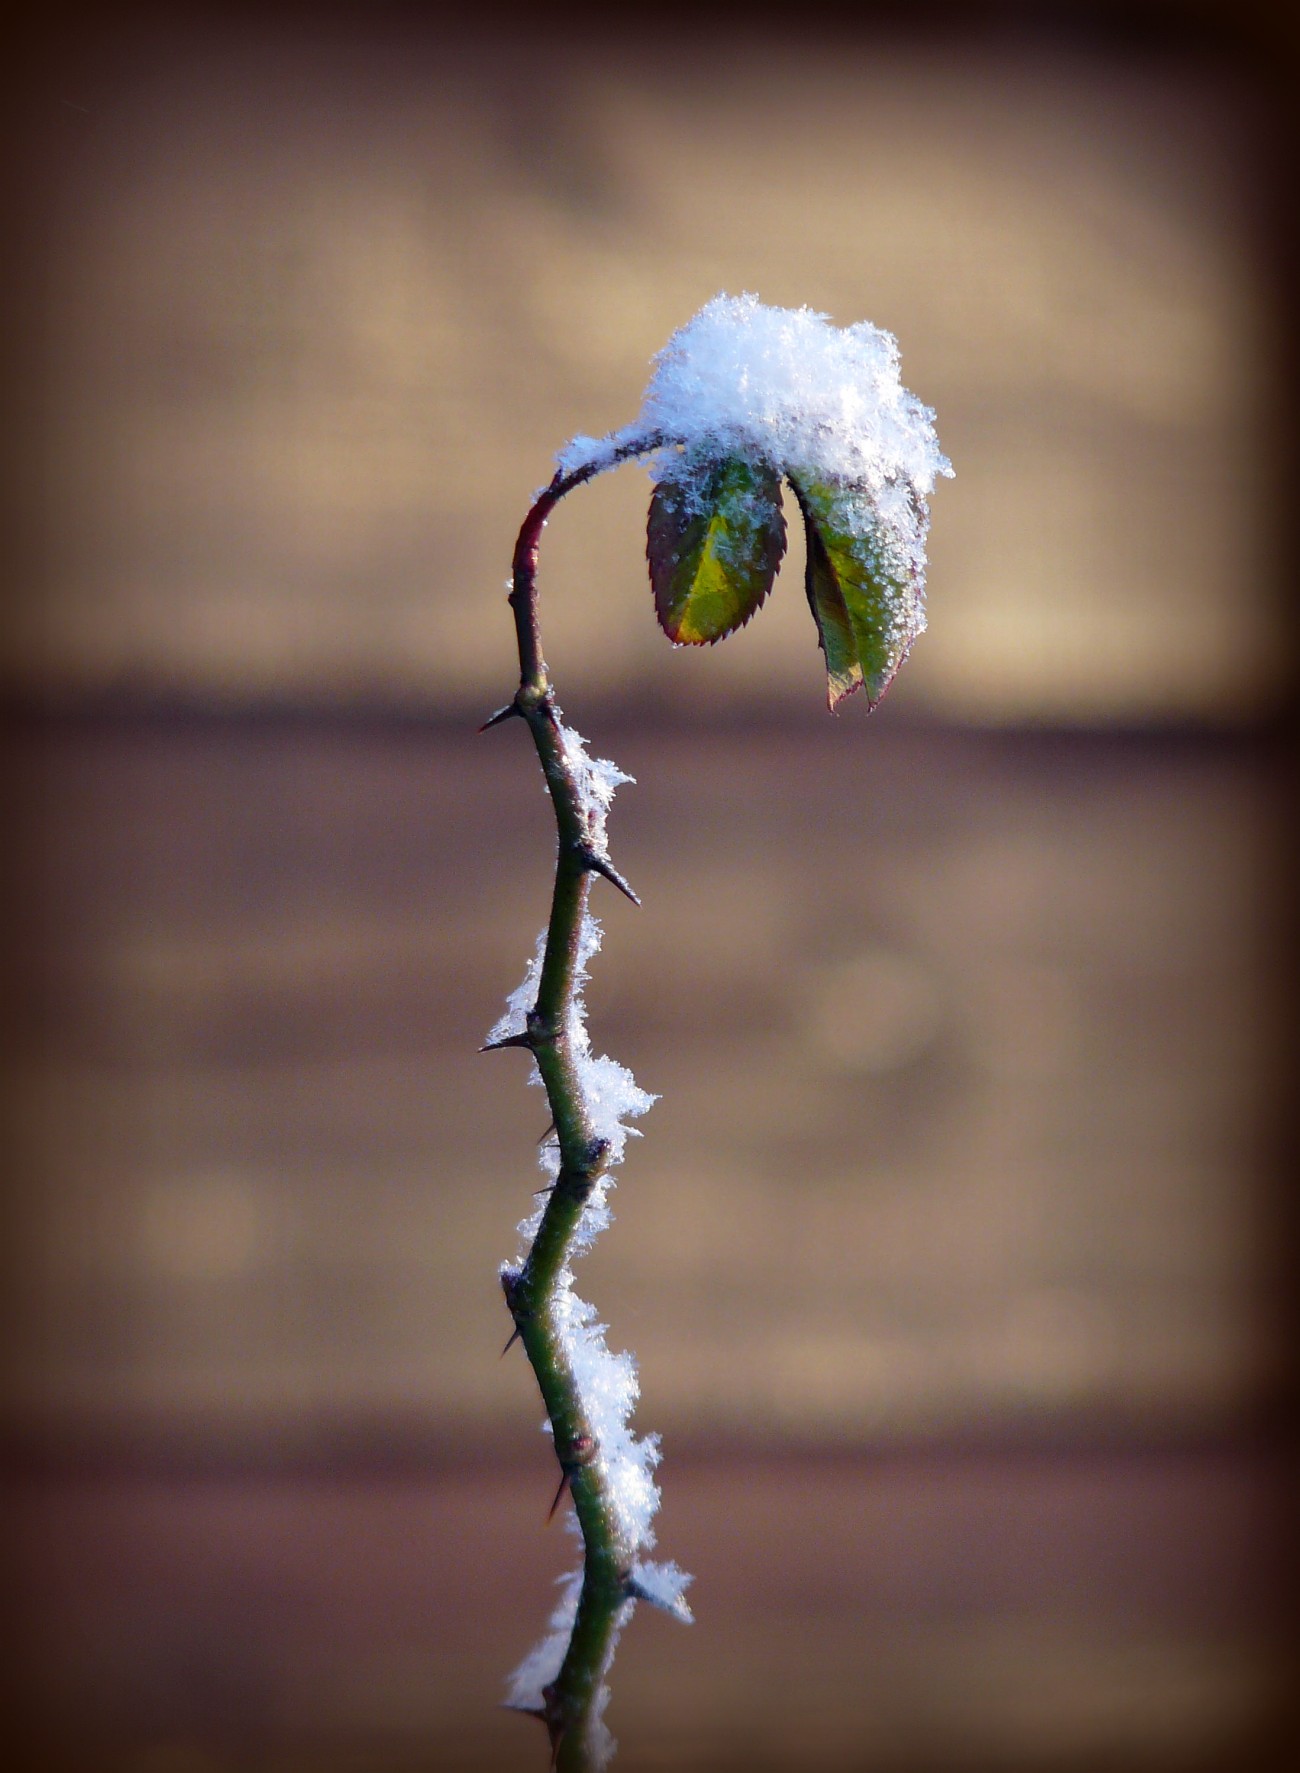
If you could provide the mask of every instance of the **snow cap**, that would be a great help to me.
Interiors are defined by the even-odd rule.
[[[640,412],[633,424],[600,440],[576,436],[556,457],[563,472],[601,464],[641,436],[659,435],[671,446],[711,453],[757,455],[781,473],[859,486],[876,495],[903,481],[925,498],[939,476],[953,473],[937,442],[933,412],[901,385],[895,336],[864,321],[840,329],[816,310],[768,307],[751,294],[734,296],[716,295],[656,354]]]

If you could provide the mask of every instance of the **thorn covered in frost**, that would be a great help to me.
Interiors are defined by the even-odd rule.
[[[553,1684],[560,1671],[575,1618],[582,1585],[582,1570],[568,1573],[560,1579],[561,1595],[550,1617],[547,1634],[527,1655],[511,1675],[505,1703],[508,1707],[541,1716],[546,1707],[545,1688]]]
[[[531,1051],[534,1044],[533,1036],[525,1031],[520,1033],[489,1040],[478,1049],[480,1053],[511,1048],[523,1048]]]
[[[626,880],[613,866],[607,857],[590,848],[584,848],[580,853],[583,866],[589,871],[600,875],[611,883],[635,905],[640,906],[641,900]]]
[[[542,1703],[537,1705],[519,1705],[506,1701],[503,1708],[515,1711],[519,1715],[534,1718],[543,1724],[547,1731],[550,1748],[550,1768],[553,1773],[558,1765],[559,1750],[567,1729],[561,1711],[559,1697],[553,1683],[543,1690]]]
[[[522,1294],[522,1274],[520,1270],[511,1268],[503,1268],[500,1275],[501,1284],[508,1308],[515,1323],[515,1332],[506,1346],[506,1352],[520,1332],[520,1327],[523,1322],[532,1319],[533,1313]]]
[[[493,713],[489,718],[478,727],[477,732],[483,733],[513,717],[524,718],[524,713],[517,701],[512,701]]]

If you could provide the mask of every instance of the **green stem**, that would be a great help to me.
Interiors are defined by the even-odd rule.
[[[597,1434],[586,1410],[556,1314],[560,1284],[587,1201],[609,1160],[606,1144],[594,1136],[592,1118],[570,1044],[580,937],[593,873],[604,871],[592,845],[581,788],[564,746],[559,713],[541,646],[536,587],[537,554],[547,518],[563,496],[607,467],[662,446],[662,437],[637,438],[602,461],[554,478],[537,498],[522,525],[515,551],[511,601],[519,652],[520,682],[514,701],[492,720],[515,714],[527,720],[551,797],[558,831],[557,865],[536,1003],[528,1013],[521,1043],[533,1053],[545,1088],[559,1145],[560,1167],[540,1225],[522,1268],[502,1277],[515,1328],[535,1373],[549,1419],[564,1486],[571,1492],[584,1544],[583,1584],[571,1637],[560,1671],[544,1692],[543,1719],[550,1735],[556,1773],[590,1773],[599,1765],[590,1727],[592,1706],[613,1653],[636,1551],[619,1517],[605,1476]]]

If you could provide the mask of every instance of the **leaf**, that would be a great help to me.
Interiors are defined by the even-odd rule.
[[[713,644],[749,621],[769,593],[786,543],[778,475],[765,464],[734,455],[721,459],[682,465],[678,473],[662,479],[655,488],[649,511],[647,551],[657,616],[667,636],[677,644]]]
[[[877,704],[925,623],[920,591],[912,571],[892,546],[888,527],[873,513],[869,498],[859,487],[790,480],[805,521],[807,541],[806,591],[825,658],[828,678],[828,705],[830,709],[864,685],[870,707]]]

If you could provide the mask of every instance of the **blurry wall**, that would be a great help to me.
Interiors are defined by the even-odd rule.
[[[1253,1752],[1280,1686],[1277,1401],[1285,1397],[1292,1219],[1279,1181],[1294,894],[1287,816],[1286,327],[1277,87],[1243,48],[1256,6],[1149,4],[866,8],[843,29],[757,13],[724,37],[664,15],[548,40],[513,25],[450,33],[430,10],[199,11],[183,26],[137,8],[51,16],[33,53],[5,58],[18,270],[12,294],[14,551],[0,645],[5,1133],[0,1468],[17,1575],[12,1697],[44,1769],[501,1768],[542,1745],[496,1704],[571,1548],[540,1528],[552,1477],[534,1384],[508,1333],[495,1273],[541,1179],[531,1155],[546,1115],[519,1054],[477,1055],[545,915],[554,835],[525,733],[472,730],[513,685],[504,579],[517,522],[559,443],[631,416],[653,351],[719,288],[889,326],[958,472],[935,495],[929,630],[878,712],[828,719],[797,545],[762,619],[706,656],[662,643],[643,578],[644,475],[632,468],[576,495],[549,526],[541,569],[548,651],[570,719],[637,778],[613,808],[613,850],[644,906],[595,888],[608,939],[590,985],[593,1037],[661,1095],[620,1173],[615,1223],[579,1279],[643,1369],[642,1426],[665,1432],[664,1550],[698,1573],[699,1625],[636,1620],[614,1683],[626,1768],[1248,1768],[1293,1760]]]
[[[1264,263],[1273,173],[1255,86],[1231,59],[1048,30],[796,32],[759,13],[749,33],[705,35],[688,54],[675,31],[542,37],[519,24],[478,40],[388,13],[350,28],[325,15],[309,26],[118,27],[60,41],[43,68],[34,141],[35,434],[29,472],[32,553],[0,662],[5,683],[29,691],[146,690],[209,697],[403,698],[433,708],[492,700],[509,668],[499,593],[518,514],[569,434],[615,427],[635,413],[651,353],[719,288],[876,322],[899,335],[906,382],[934,407],[958,478],[935,501],[933,632],[894,694],[906,706],[949,718],[1244,717],[1270,704],[1283,680],[1275,537],[1265,517],[1278,442],[1270,386],[1279,340]],[[645,477],[631,468],[561,512],[548,539],[549,624],[557,667],[591,693],[695,702],[815,692],[817,661],[793,559],[770,615],[705,664],[665,652],[648,623],[639,544]]]
[[[509,1060],[474,1056],[542,921],[551,841],[531,764],[512,733],[464,737],[512,684],[503,581],[517,520],[566,436],[621,424],[635,409],[651,352],[719,287],[891,327],[958,471],[934,499],[931,628],[879,714],[827,722],[796,556],[763,619],[706,658],[664,647],[643,584],[644,477],[633,469],[579,494],[552,522],[542,566],[549,654],[574,720],[643,780],[616,808],[616,853],[647,901],[639,916],[617,903],[593,992],[598,1036],[662,1092],[587,1283],[645,1362],[649,1420],[673,1428],[843,1440],[1076,1423],[1201,1429],[1237,1419],[1277,1376],[1267,1138],[1273,1113],[1280,786],[1261,733],[1289,682],[1274,522],[1276,303],[1268,268],[1268,165],[1251,81],[1211,54],[1017,30],[707,41],[471,39],[389,22],[169,30],[137,22],[62,43],[40,62],[28,203],[26,549],[3,646],[16,783],[10,1061],[16,1135],[8,1412],[18,1422],[291,1436],[370,1419],[459,1441],[523,1419],[528,1375],[492,1365],[503,1316],[492,1273],[527,1205],[540,1112]]]

